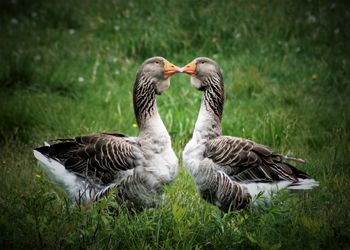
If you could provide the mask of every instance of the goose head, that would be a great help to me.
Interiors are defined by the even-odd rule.
[[[170,77],[176,73],[181,72],[181,68],[180,68],[169,62],[169,61],[162,57],[156,56],[158,57],[153,57],[146,60],[140,67],[138,71],[138,76],[146,78],[146,82],[151,82],[154,86],[155,92],[159,95],[167,89],[170,85]]]
[[[220,80],[222,80],[222,76],[220,68],[218,64],[213,60],[209,58],[204,57],[200,57],[195,59],[190,63],[184,66],[181,70],[182,72],[187,74],[191,76],[191,84],[198,90],[203,91],[207,89],[212,82],[212,81],[209,80],[213,77],[219,77]]]

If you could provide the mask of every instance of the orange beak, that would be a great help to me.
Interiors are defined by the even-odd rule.
[[[182,68],[182,72],[186,73],[190,75],[195,75],[196,73],[196,63],[197,62],[193,61],[192,62],[188,64]]]
[[[178,67],[166,60],[165,59],[164,68],[164,77],[168,78],[169,77],[176,73],[181,72],[182,72],[182,69]]]

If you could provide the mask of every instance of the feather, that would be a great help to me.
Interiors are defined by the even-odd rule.
[[[252,141],[236,137],[226,136],[220,136],[207,141],[206,147],[205,156],[211,159],[215,164],[230,167],[234,169],[233,174],[231,178],[235,180],[252,182],[253,181],[268,181],[268,182],[284,180],[297,181],[297,177],[305,176],[307,175],[289,164],[282,161],[287,158],[274,152],[266,146],[256,143]],[[288,158],[292,160],[296,158]]]
[[[82,175],[86,175],[90,177],[99,179],[102,183],[107,184],[111,182],[117,172],[134,168],[135,152],[140,151],[136,146],[125,140],[125,136],[120,137],[119,134],[110,134],[103,133],[99,134],[88,135],[77,137],[73,139],[60,139],[59,142],[50,146],[45,146],[37,148],[36,151],[40,152],[44,155],[57,161],[63,165],[68,171]]]

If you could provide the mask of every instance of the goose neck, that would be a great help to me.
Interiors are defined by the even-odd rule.
[[[194,135],[201,139],[206,138],[212,138],[221,135],[221,121],[223,112],[224,100],[224,89],[222,76],[218,75],[217,77],[212,77],[207,79],[205,85],[208,86],[205,90],[202,99],[201,106],[194,132]]]
[[[197,140],[210,139],[219,136],[221,133],[221,118],[216,115],[209,109],[207,107],[204,100],[202,100],[202,102],[199,114],[196,123],[193,135]]]
[[[154,87],[155,85],[152,79],[151,79],[141,75],[137,77],[136,82],[135,82],[133,95],[134,111],[137,123],[140,130],[140,136],[147,137],[160,136],[158,135],[167,134],[167,131],[161,118],[157,106],[156,99],[156,95]]]

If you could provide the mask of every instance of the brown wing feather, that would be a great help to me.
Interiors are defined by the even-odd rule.
[[[235,137],[225,136],[221,136],[207,142],[205,156],[211,159],[217,165],[231,168],[230,175],[232,179],[239,181],[271,181],[284,180],[297,181],[299,173],[303,173],[292,166],[285,162],[283,162],[284,156],[273,152],[269,147],[259,144],[257,144],[253,141]]]
[[[76,137],[73,139],[61,139],[55,144],[35,149],[47,156],[56,160],[63,164],[66,168],[68,170],[80,175],[86,175],[100,179],[103,183],[107,183],[111,182],[118,171],[124,171],[135,167],[135,163],[136,155],[140,153],[139,146],[126,140],[125,141],[126,136],[116,133],[112,134],[103,133]]]

